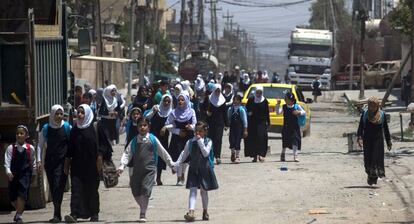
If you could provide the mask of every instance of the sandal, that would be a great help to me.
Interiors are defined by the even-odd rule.
[[[235,152],[232,152],[231,155],[231,162],[233,162],[234,163],[236,159]]]
[[[285,160],[285,153],[282,153],[280,157],[280,161],[284,162]]]
[[[207,212],[203,212],[202,220],[207,221],[209,220],[209,214]]]
[[[194,222],[195,220],[195,216],[193,212],[191,213],[192,212],[188,212],[188,214],[187,212],[185,216],[184,214],[184,219],[188,222]]]

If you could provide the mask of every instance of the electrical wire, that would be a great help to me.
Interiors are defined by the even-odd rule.
[[[248,3],[250,4],[244,3],[241,2],[243,1],[231,2],[233,1],[223,0],[219,0],[219,2],[220,2],[231,5],[237,6],[248,7],[267,8],[285,7],[290,6],[296,5],[312,1],[313,0],[302,0],[291,2],[285,3],[267,4],[256,4]]]

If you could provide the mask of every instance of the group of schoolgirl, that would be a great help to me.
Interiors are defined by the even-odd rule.
[[[99,221],[99,196],[98,192],[99,184],[99,171],[102,165],[102,153],[98,148],[96,128],[92,125],[93,113],[88,105],[82,104],[77,108],[78,118],[74,129],[63,119],[63,108],[57,104],[52,109],[48,124],[44,126],[39,134],[40,141],[37,158],[34,147],[26,142],[29,136],[28,128],[19,124],[16,133],[16,142],[7,148],[5,158],[5,167],[9,182],[9,197],[16,210],[13,220],[18,223],[23,223],[22,215],[27,200],[31,182],[38,169],[44,165],[51,189],[54,208],[54,217],[48,222],[57,223],[63,221],[60,212],[64,189],[69,171],[72,179],[71,213],[65,217],[65,221],[69,223],[77,222],[78,218]],[[121,174],[125,167],[129,167],[130,181],[132,193],[141,209],[139,222],[146,222],[146,212],[153,185],[159,157],[172,168],[174,172],[178,171],[183,163],[189,163],[189,169],[186,187],[190,190],[189,212],[184,216],[187,221],[195,221],[194,207],[197,189],[200,189],[203,203],[203,220],[208,220],[209,216],[207,212],[208,204],[208,198],[207,191],[218,189],[218,184],[214,173],[212,159],[212,142],[207,136],[207,125],[201,121],[193,127],[194,136],[185,142],[184,150],[177,156],[177,162],[173,162],[171,157],[157,137],[150,133],[150,119],[140,118],[139,110],[132,109],[131,116],[132,121],[128,133],[129,143],[126,147],[121,159],[121,164],[117,173]],[[42,155],[43,144],[47,144],[46,156]],[[184,104],[180,102],[183,97],[179,97],[179,106]],[[180,116],[179,112],[173,116]],[[39,166],[36,170],[36,161]],[[137,130],[134,135],[132,130]],[[45,162],[41,161],[44,156]]]

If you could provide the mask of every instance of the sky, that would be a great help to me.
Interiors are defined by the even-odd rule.
[[[269,54],[277,56],[285,56],[287,52],[287,48],[289,41],[290,31],[298,25],[307,25],[310,17],[309,9],[313,1],[302,3],[296,5],[284,7],[260,8],[250,7],[246,7],[230,5],[220,1],[219,0],[216,7],[222,9],[217,13],[219,24],[219,36],[222,36],[222,31],[225,25],[226,19],[222,18],[227,12],[228,9],[230,15],[233,15],[233,21],[239,25],[241,29],[245,29],[250,34],[254,36],[258,47],[258,51],[264,54]],[[229,2],[233,2],[247,4],[269,4],[288,3],[294,0],[228,0]],[[208,35],[210,34],[210,15],[209,4],[206,4],[205,9],[205,30]],[[167,2],[169,6],[173,5],[178,0],[168,0]],[[180,4],[176,4],[173,8],[179,11],[180,9]]]

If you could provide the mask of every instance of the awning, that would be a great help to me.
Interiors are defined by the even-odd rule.
[[[132,63],[136,63],[140,62],[136,59],[119,58],[107,57],[101,57],[95,56],[86,55],[82,56],[72,56],[71,59],[78,60],[82,60],[100,62],[112,62],[126,64]]]

